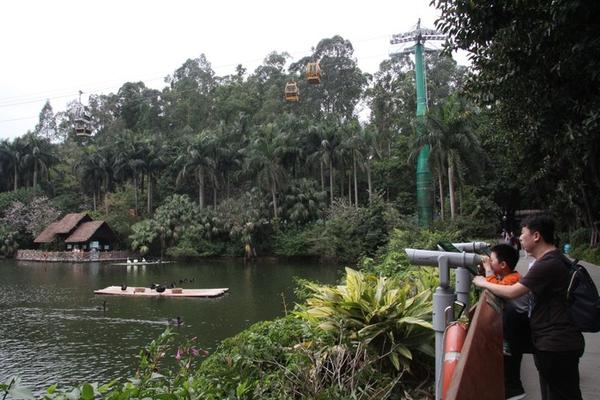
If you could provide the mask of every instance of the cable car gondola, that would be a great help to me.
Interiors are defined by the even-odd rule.
[[[91,115],[87,107],[81,103],[81,96],[82,92],[80,90],[79,95],[79,100],[75,110],[75,118],[74,122],[75,132],[76,136],[81,137],[89,137],[92,135],[91,122]]]
[[[299,90],[297,84],[293,81],[289,81],[291,82],[287,82],[285,88],[284,97],[287,102],[298,102],[299,100]]]
[[[321,72],[320,67],[318,62],[309,62],[306,66],[306,76],[308,83],[313,84],[320,84],[321,78]]]

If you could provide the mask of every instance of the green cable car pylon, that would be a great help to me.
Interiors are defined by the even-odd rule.
[[[425,131],[424,120],[425,114],[427,110],[427,96],[424,63],[424,53],[438,50],[426,49],[424,45],[425,41],[441,41],[446,39],[442,33],[432,29],[420,28],[420,18],[414,31],[394,35],[390,41],[391,44],[397,44],[414,42],[414,46],[407,48],[397,53],[402,54],[415,53],[415,59],[417,105],[416,114],[417,120],[416,127],[418,136],[424,135]],[[429,146],[427,145],[420,150],[417,160],[417,170],[416,175],[418,219],[419,226],[426,228],[431,226],[433,215],[433,200],[432,175],[429,166]]]

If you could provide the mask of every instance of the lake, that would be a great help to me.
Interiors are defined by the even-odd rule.
[[[72,385],[82,382],[107,382],[114,378],[125,378],[134,375],[139,350],[159,335],[168,326],[167,321],[180,315],[185,324],[175,329],[186,337],[197,336],[199,345],[211,353],[221,340],[234,335],[256,322],[281,316],[294,305],[294,276],[324,283],[334,283],[340,275],[339,267],[313,263],[259,262],[245,266],[237,260],[205,261],[142,266],[117,266],[106,263],[77,264],[20,262],[0,259],[0,382],[16,374],[21,377],[23,383],[38,392],[51,384]],[[182,288],[229,288],[230,292],[223,297],[212,299],[190,298],[147,298],[93,295],[93,290],[113,285],[150,286],[153,282],[169,285],[172,281]],[[106,312],[102,309],[106,300]]]

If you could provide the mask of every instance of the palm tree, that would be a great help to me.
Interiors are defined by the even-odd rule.
[[[84,147],[80,158],[73,166],[73,171],[78,174],[84,190],[91,190],[93,195],[93,208],[95,212],[97,208],[97,198],[100,194],[100,185],[103,179],[104,169],[102,165],[101,158],[95,146],[92,145]]]
[[[272,198],[274,218],[278,219],[277,191],[283,184],[285,176],[285,171],[281,163],[281,156],[285,147],[284,143],[284,138],[279,127],[274,123],[270,123],[258,127],[246,149],[246,169],[256,174],[260,182],[269,188]]]
[[[116,151],[115,158],[115,176],[127,177],[131,177],[133,181],[135,210],[138,211],[138,202],[139,179],[145,164],[142,154],[144,149],[140,137],[130,130],[126,130],[120,135],[115,144]]]
[[[378,137],[376,127],[371,125],[366,127],[360,125],[360,128],[357,132],[358,138],[357,144],[363,149],[362,154],[363,166],[367,175],[368,195],[369,203],[370,205],[373,199],[372,168],[373,161],[380,156],[381,152],[378,146]]]
[[[210,143],[212,139],[208,131],[203,131],[197,136],[192,138],[186,147],[184,152],[175,159],[175,164],[180,167],[176,182],[178,184],[191,172],[195,174],[198,184],[198,203],[200,208],[204,208],[205,188],[205,176],[207,171],[213,175],[215,165],[214,161],[210,156]]]
[[[328,165],[329,169],[330,202],[333,206],[334,192],[334,166],[340,155],[342,141],[339,131],[339,126],[336,122],[328,121],[317,125],[311,129],[316,130],[320,138],[320,147],[308,158],[312,160],[318,159],[321,164],[321,176],[322,188],[323,186],[323,164]]]
[[[364,130],[356,120],[346,124],[345,129],[348,132],[342,144],[342,148],[351,156],[352,164],[352,174],[354,189],[354,199],[355,207],[358,208],[358,188],[357,169],[361,166],[367,151],[364,140],[363,134]],[[349,190],[351,195],[351,184]]]
[[[167,166],[166,157],[166,147],[159,143],[158,139],[154,137],[151,137],[142,142],[142,152],[140,153],[140,157],[143,162],[142,167],[148,178],[147,207],[147,213],[150,214],[153,208],[153,189],[154,183],[157,173],[163,170]]]
[[[455,197],[455,171],[462,173],[464,164],[476,169],[484,156],[478,137],[474,134],[472,113],[468,108],[465,101],[455,96],[451,96],[442,104],[429,112],[426,119],[427,133],[415,139],[414,150],[419,149],[425,145],[430,145],[430,160],[432,168],[437,171],[440,188],[442,184],[443,168],[447,171],[451,218],[454,219],[456,214]],[[442,189],[439,194],[443,195]],[[439,200],[444,201],[443,197]]]
[[[22,138],[16,138],[11,142],[6,139],[0,142],[0,157],[2,158],[4,166],[7,170],[12,169],[13,181],[13,189],[15,192],[18,188],[19,174],[26,151],[26,146]]]
[[[51,145],[49,141],[33,133],[27,133],[24,138],[26,145],[26,151],[22,159],[24,165],[32,167],[33,171],[32,187],[34,197],[37,189],[38,174],[41,174],[47,178],[48,169],[51,165],[56,163],[59,159],[51,153]]]

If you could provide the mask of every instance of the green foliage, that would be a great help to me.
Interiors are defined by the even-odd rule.
[[[583,225],[599,232],[593,221],[600,220],[600,203],[597,194],[600,190],[600,147],[597,140],[600,129],[600,76],[597,72],[600,67],[600,48],[594,44],[600,39],[600,30],[584,28],[593,25],[600,8],[599,3],[591,1],[569,0],[547,3],[530,0],[515,2],[503,2],[491,10],[486,0],[436,0],[432,2],[441,12],[438,28],[449,35],[449,49],[463,49],[470,53],[474,73],[470,74],[467,92],[489,110],[499,122],[498,142],[508,142],[501,149],[495,148],[511,173],[498,178],[499,184],[512,183],[518,178],[529,190],[518,191],[513,202],[520,203],[525,208],[541,208],[556,211],[563,224],[573,228]]]
[[[307,322],[290,315],[273,321],[258,323],[234,337],[223,341],[215,353],[202,363],[195,376],[194,389],[200,398],[211,400],[230,398],[249,399],[280,399],[297,398],[320,399],[386,399],[397,387],[403,375],[380,370],[378,358],[371,355],[364,345],[341,344],[330,342],[330,336],[321,331],[313,329]]]
[[[130,236],[131,242],[131,248],[135,251],[139,251],[143,255],[147,254],[158,236],[158,228],[153,220],[146,220],[139,222],[132,226],[132,235]]]
[[[30,202],[26,204],[19,202],[14,202],[5,210],[4,215],[0,220],[12,230],[18,233],[24,242],[29,243],[33,241],[33,239],[39,235],[43,229],[51,223],[56,221],[60,215],[58,210],[54,207],[51,201],[45,196],[33,197]]]
[[[198,244],[203,241],[202,236],[203,230],[201,226],[194,224],[189,226],[182,232],[181,236],[175,245],[167,249],[166,254],[170,257],[176,259],[186,259],[198,257],[201,255],[197,249],[203,248]]]
[[[397,279],[365,274],[346,267],[346,284],[332,287],[308,284],[308,288],[313,292],[307,303],[307,309],[298,314],[331,334],[342,343],[353,342],[360,342],[368,345],[370,349],[383,358],[397,370],[413,370],[426,367],[434,355],[433,344],[433,330],[430,322],[432,309],[432,292],[430,288],[401,282]]]
[[[590,247],[586,245],[582,246],[574,247],[571,253],[572,257],[589,262],[596,265],[600,265],[600,247]]]
[[[375,198],[371,206],[365,208],[352,206],[341,201],[335,202],[328,212],[326,220],[313,225],[307,233],[307,240],[311,243],[310,254],[321,256],[338,258],[343,261],[357,260],[361,256],[375,254],[376,250],[387,242],[389,233],[394,225],[398,223],[398,215],[391,207],[380,199]]]
[[[0,255],[9,257],[13,256],[16,252],[19,246],[17,239],[17,232],[11,231],[9,227],[1,223],[0,224]]]
[[[307,230],[295,229],[288,229],[284,231],[281,230],[275,234],[274,241],[274,246],[273,250],[276,255],[291,257],[296,256],[301,256],[309,254],[310,243],[307,237]]]
[[[4,215],[5,211],[15,202],[19,202],[23,204],[28,204],[34,198],[33,192],[31,188],[19,188],[18,190],[14,191],[0,192],[0,217]]]
[[[390,239],[386,246],[379,251],[379,257],[375,260],[371,258],[364,258],[361,264],[361,268],[372,271],[383,276],[392,276],[400,274],[410,269],[410,263],[405,252],[405,248],[429,249],[433,250],[437,249],[437,244],[440,240],[457,241],[462,237],[460,231],[452,230],[438,230],[432,231],[420,228],[415,224],[403,223],[390,234]]]
[[[290,182],[286,190],[282,204],[283,214],[283,218],[287,220],[290,224],[302,225],[315,220],[321,216],[326,206],[327,192],[317,190],[317,181],[306,179],[300,179]]]

